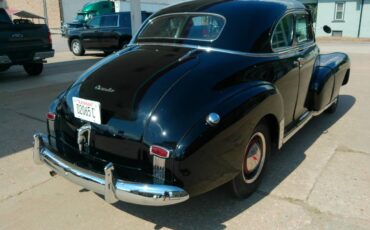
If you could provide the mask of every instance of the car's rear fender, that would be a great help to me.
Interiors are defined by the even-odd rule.
[[[229,181],[235,177],[241,170],[243,153],[251,135],[254,129],[261,120],[267,117],[273,117],[276,122],[275,127],[281,127],[283,129],[284,124],[283,114],[284,114],[282,97],[274,86],[268,83],[263,83],[247,90],[243,91],[219,104],[214,111],[220,115],[221,119],[220,123],[213,127],[207,124],[204,118],[200,119],[193,127],[179,142],[175,159],[173,159],[175,176],[192,195],[197,195],[204,192],[209,191],[220,185]],[[275,136],[283,135],[279,128]]]
[[[348,83],[349,79],[350,71],[350,62],[349,58],[346,54],[342,53],[332,53],[330,54],[319,55],[316,61],[315,67],[312,78],[310,84],[309,91],[306,103],[309,109],[315,111],[319,111],[327,105],[339,95],[340,87]]]

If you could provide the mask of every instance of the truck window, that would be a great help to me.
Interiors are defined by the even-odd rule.
[[[89,27],[94,28],[98,28],[100,25],[101,17],[97,16],[99,17],[95,17],[88,22]]]
[[[101,27],[116,27],[118,24],[118,16],[116,15],[113,15],[109,16],[102,16],[101,19]]]

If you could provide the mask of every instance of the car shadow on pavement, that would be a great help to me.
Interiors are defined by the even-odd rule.
[[[20,82],[32,80],[36,80],[42,78],[53,78],[53,77],[63,73],[64,74],[73,72],[82,71],[86,70],[102,58],[97,58],[95,59],[72,60],[45,64],[44,65],[44,69],[42,74],[38,76],[29,76],[24,70],[22,66],[16,65],[18,66],[13,66],[8,70],[0,73],[0,84],[5,83]],[[96,56],[99,57],[104,57],[102,56]]]
[[[225,225],[223,223],[235,217],[254,205],[270,193],[275,188],[305,160],[306,150],[324,133],[353,107],[356,101],[355,97],[348,95],[341,95],[339,98],[340,104],[335,114],[331,114],[323,113],[322,115],[312,120],[299,132],[290,141],[285,144],[283,148],[271,157],[270,166],[276,166],[267,168],[266,174],[274,176],[268,178],[267,183],[263,183],[256,193],[247,199],[241,200],[232,197],[227,184],[219,188],[197,197],[192,198],[185,202],[174,206],[156,207],[150,207],[134,205],[121,202],[116,203],[114,207],[137,217],[155,224],[155,229],[167,228],[174,229],[224,229]]]

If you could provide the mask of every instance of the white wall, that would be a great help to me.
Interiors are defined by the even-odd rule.
[[[187,1],[188,0],[141,0],[141,7],[142,11],[155,12],[168,6],[174,4]],[[116,0],[116,12],[129,11],[130,11],[130,0]]]
[[[328,25],[334,30],[343,31],[343,36],[350,37],[357,37],[359,23],[360,7],[360,0],[354,0],[346,1],[345,5],[344,20],[343,22],[335,22],[334,20],[335,4],[335,0],[319,0],[318,5],[317,19],[316,34],[318,36],[332,36],[325,33],[322,29],[324,25]]]

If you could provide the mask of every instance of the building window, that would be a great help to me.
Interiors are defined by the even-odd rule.
[[[344,16],[345,4],[344,2],[336,2],[335,5],[335,11],[334,20],[342,21],[344,20]]]

